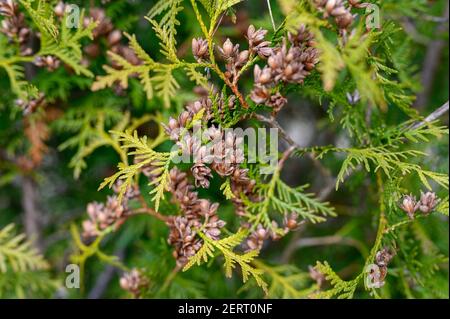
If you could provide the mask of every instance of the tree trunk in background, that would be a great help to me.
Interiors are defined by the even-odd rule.
[[[38,198],[37,186],[34,180],[29,176],[24,176],[22,180],[21,189],[22,187],[22,207],[24,211],[24,217],[23,215],[25,230],[28,238],[32,240],[36,248],[42,253],[41,221],[42,214],[39,210],[38,203]]]
[[[442,51],[446,44],[446,39],[439,39],[446,31],[448,27],[449,11],[449,3],[448,1],[444,10],[443,17],[444,22],[439,23],[435,31],[436,40],[429,42],[423,66],[421,77],[421,82],[423,90],[418,95],[416,100],[414,104],[418,110],[424,110],[428,104],[429,96],[432,90],[436,72],[440,63],[441,59]]]

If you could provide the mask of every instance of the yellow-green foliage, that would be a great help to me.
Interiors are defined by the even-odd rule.
[[[198,252],[194,256],[190,258],[188,263],[184,266],[183,271],[187,270],[196,264],[199,265],[208,262],[209,258],[213,258],[216,251],[223,255],[224,259],[225,276],[232,277],[232,270],[236,267],[236,263],[240,266],[244,283],[252,276],[260,287],[267,292],[267,284],[262,277],[263,271],[252,266],[251,263],[259,254],[259,250],[252,250],[243,254],[239,254],[232,251],[238,245],[245,239],[248,234],[247,230],[242,230],[228,237],[218,240],[214,240],[203,234],[200,229],[198,233],[204,242],[202,246]]]
[[[15,234],[14,229],[14,224],[9,224],[9,225],[0,230],[0,271],[5,273],[9,267],[16,272],[22,272],[38,270],[44,270],[48,268],[48,264],[40,253],[33,247],[31,242],[27,240],[24,234]]]

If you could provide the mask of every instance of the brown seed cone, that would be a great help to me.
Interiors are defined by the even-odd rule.
[[[246,251],[259,250],[263,247],[264,242],[269,236],[269,232],[260,224],[259,224],[256,229],[256,230],[251,233],[247,239],[245,243],[246,247]]]
[[[118,44],[122,38],[122,33],[121,31],[116,29],[116,30],[111,31],[108,35],[107,40],[108,46],[114,46]]]
[[[379,267],[386,266],[387,266],[395,255],[395,252],[393,252],[387,249],[388,248],[383,248],[383,249],[377,252],[375,258],[376,263]]]
[[[169,233],[168,243],[174,246],[174,256],[177,262],[177,265],[182,266],[187,262],[190,257],[194,256],[197,251],[201,248],[202,244],[200,239],[196,237],[195,233],[194,228],[198,228],[202,225],[200,223],[194,220],[189,220],[185,217],[180,216],[176,216],[169,220],[168,224],[170,232]]]
[[[211,167],[215,170],[214,171],[222,177],[230,176],[234,171],[236,166],[234,164],[223,162],[219,162],[221,163],[213,163]]]
[[[269,99],[270,95],[270,91],[267,87],[259,85],[255,85],[255,86],[251,92],[250,98],[257,104],[263,104]]]
[[[296,33],[297,34],[288,33],[288,38],[292,45],[300,47],[303,46],[307,46],[309,47],[313,45],[314,35],[307,29],[306,25],[302,24],[301,24]]]
[[[18,4],[11,0],[2,0],[4,1],[0,1],[0,15],[7,17],[13,17],[17,15],[18,13]]]
[[[140,295],[141,290],[149,285],[148,279],[142,275],[138,269],[134,268],[129,272],[127,272],[122,275],[119,281],[120,285],[122,289],[131,293],[136,296]]]
[[[221,232],[221,228],[225,226],[226,223],[222,220],[221,221],[217,215],[212,215],[204,226],[204,230],[202,231],[206,234],[205,235],[214,240],[218,240],[220,236]]]
[[[323,12],[324,18],[334,17],[336,23],[340,29],[346,29],[351,25],[353,21],[353,17],[349,9],[346,8],[343,0],[314,0],[314,4],[315,4],[317,8]]]
[[[207,40],[206,40],[202,38],[193,38],[192,43],[192,52],[194,56],[195,59],[199,62],[201,62],[209,59],[209,53],[208,44]]]
[[[105,204],[101,203],[94,202],[87,205],[87,213],[89,217],[89,220],[83,222],[83,237],[87,238],[94,237],[98,235],[99,231],[103,230],[119,221],[125,215],[127,208],[125,202],[119,203],[117,196],[109,196]]]
[[[204,164],[202,163],[196,163],[196,164],[192,166],[191,170],[195,179],[195,185],[196,187],[209,188],[210,183],[208,178],[212,178],[211,169]]]
[[[269,99],[266,103],[266,105],[272,107],[274,115],[275,114],[277,114],[287,103],[287,99],[284,97],[278,92],[277,92],[269,98]]]
[[[21,99],[19,99],[15,101],[17,106],[21,108],[23,110],[23,114],[26,115],[30,114],[36,111],[36,109],[44,105],[45,105],[45,97],[43,93],[39,93],[38,97],[34,98],[32,98],[26,101]]]
[[[98,22],[98,23],[97,27],[93,30],[93,35],[94,39],[98,38],[98,37],[106,35],[113,30],[113,25],[111,21],[106,15],[106,13],[104,9],[100,8],[91,8],[89,14],[92,19],[96,22]],[[88,18],[86,22],[85,20],[85,24],[89,24],[89,19]]]
[[[19,11],[19,8],[17,3],[11,0],[4,0],[0,2],[0,16],[6,17],[1,21],[0,28],[0,33],[5,34],[7,38],[11,41],[17,41],[20,47],[20,51],[21,55],[29,55],[32,53],[32,49],[27,46],[27,43],[31,33],[31,29],[27,27],[24,14]]]
[[[402,200],[401,204],[399,206],[403,211],[407,213],[408,217],[411,219],[415,218],[414,217],[415,212],[416,212],[420,205],[420,203],[417,203],[416,199],[414,196],[410,195],[405,195]]]
[[[430,214],[435,208],[439,202],[439,200],[437,196],[434,192],[429,192],[425,193],[421,192],[421,195],[419,203],[419,210],[424,214]]]
[[[218,49],[221,55],[227,60],[232,60],[236,59],[239,53],[239,44],[233,45],[233,43],[229,40],[231,39],[227,39],[224,43],[222,47],[218,47]]]
[[[290,231],[295,230],[299,227],[300,224],[298,220],[298,214],[296,213],[292,213],[290,214],[285,216],[284,220],[284,224],[286,231]]]
[[[89,57],[94,58],[98,57],[101,53],[100,45],[97,43],[91,43],[87,45],[86,45],[83,50]]]
[[[52,71],[56,70],[60,65],[60,60],[52,56],[39,56],[35,58],[34,63],[35,65],[39,67],[44,67],[48,69],[46,70]]]

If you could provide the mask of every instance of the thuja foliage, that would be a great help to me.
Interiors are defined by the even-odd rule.
[[[448,101],[447,44],[448,18],[439,18],[447,5],[445,1],[278,0],[273,1],[215,0],[89,1],[0,0],[0,256],[0,297],[59,297],[200,298],[204,297],[285,298],[448,298]],[[68,263],[76,266],[79,285],[71,286],[66,273]],[[254,138],[243,133],[254,130]]]

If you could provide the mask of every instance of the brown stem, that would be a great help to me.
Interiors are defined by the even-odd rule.
[[[164,282],[160,290],[160,293],[164,292],[169,286],[170,285],[177,274],[177,273],[183,268],[177,265],[171,272],[167,277]]]
[[[141,204],[142,207],[135,210],[129,214],[128,213],[128,217],[140,214],[147,214],[152,216],[166,223],[169,219],[169,217],[161,214],[156,211],[152,208],[148,206],[143,196],[139,195],[138,199]]]
[[[213,64],[212,63],[211,67],[216,73],[225,83],[232,91],[234,95],[238,98],[242,106],[247,109],[249,106],[240,92],[237,86],[231,82],[219,68],[217,65]]]
[[[430,114],[423,120],[412,125],[411,128],[412,129],[416,129],[430,122],[432,122],[440,117],[449,111],[449,101],[447,101],[447,102]]]
[[[319,199],[325,199],[331,192],[334,188],[335,182],[336,182],[332,175],[330,171],[320,163],[320,161],[315,158],[310,152],[305,155],[312,161],[314,166],[318,169],[325,178],[327,180],[326,187],[325,186],[319,195]],[[273,116],[269,118],[259,114],[255,114],[254,117],[260,121],[268,124],[272,127],[278,129],[279,134],[283,140],[285,140],[290,146],[294,148],[290,153],[296,148],[300,148],[281,126]]]
[[[238,98],[241,104],[244,108],[248,109],[248,104],[240,92],[237,86],[237,85],[232,84],[229,80],[229,79],[224,76],[224,80],[227,85],[228,86],[229,86],[232,91]]]
[[[42,251],[41,224],[41,219],[42,215],[37,204],[37,187],[34,181],[31,176],[24,176],[21,184],[22,190],[22,206],[24,210],[24,221],[25,229],[26,233],[29,238],[33,239],[34,244],[39,251]]]
[[[295,149],[297,147],[293,146],[290,146],[283,154],[279,161],[278,166],[278,170],[281,171],[283,167],[285,162],[290,156]]]
[[[161,221],[166,222],[170,219],[169,218],[157,212],[153,209],[149,207],[145,207],[134,210],[132,213],[131,213],[126,216],[129,217],[141,214],[147,214],[152,216],[156,218]]]
[[[254,117],[260,121],[268,124],[272,127],[278,129],[279,133],[283,140],[285,140],[290,146],[294,146],[296,148],[300,148],[281,126],[273,116],[269,118],[259,114],[255,114]]]

